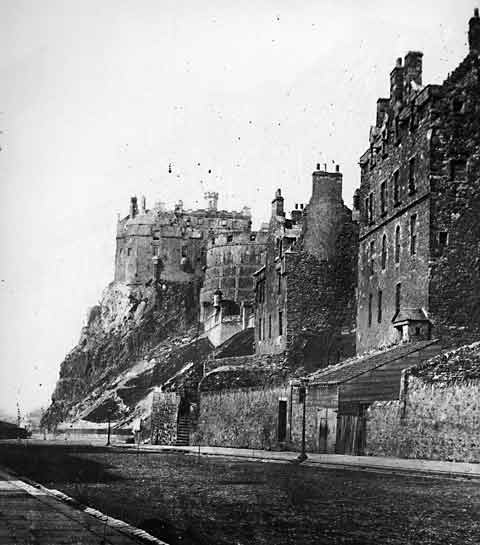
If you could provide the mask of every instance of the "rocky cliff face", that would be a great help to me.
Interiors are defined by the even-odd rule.
[[[208,341],[197,339],[199,331],[196,320],[198,307],[198,285],[194,283],[165,282],[160,284],[152,283],[142,286],[130,286],[114,282],[105,289],[100,302],[89,311],[79,342],[66,357],[61,365],[59,378],[52,399],[52,403],[45,416],[44,423],[52,428],[63,422],[78,420],[104,422],[110,418],[119,422],[127,422],[139,409],[139,404],[148,404],[148,397],[155,386],[170,378],[187,362],[209,352],[211,348]]]

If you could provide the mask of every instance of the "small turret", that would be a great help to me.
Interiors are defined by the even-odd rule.
[[[219,196],[218,192],[207,192],[203,195],[207,202],[207,209],[210,211],[217,211],[218,207],[218,196]]]
[[[138,207],[137,198],[136,196],[132,196],[130,201],[130,210],[129,215],[131,219],[135,218],[138,214]]]
[[[480,19],[479,8],[475,8],[474,12],[474,16],[470,19],[469,24],[469,30],[468,34],[469,44],[470,53],[476,54],[480,54]]]

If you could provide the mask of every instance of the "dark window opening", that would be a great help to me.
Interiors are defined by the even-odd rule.
[[[373,224],[374,222],[374,208],[373,193],[370,193],[368,200],[368,218],[369,224]]]
[[[412,194],[416,192],[416,180],[415,173],[416,163],[415,158],[411,158],[409,162],[409,172],[408,183],[409,193]]]
[[[387,237],[385,233],[382,238],[382,247],[381,262],[382,270],[385,270],[386,266],[387,258]]]
[[[394,200],[394,205],[397,206],[400,204],[400,181],[399,172],[398,170],[394,172],[393,179]]]
[[[381,214],[382,216],[386,215],[387,211],[387,185],[385,180],[381,185],[380,189],[381,209]]]
[[[262,340],[262,319],[260,316],[259,321],[259,339]]]
[[[466,160],[458,159],[450,161],[450,174],[451,180],[466,180],[467,164]]]
[[[131,256],[132,254],[132,248],[128,248],[127,251],[127,256]]]
[[[370,244],[370,275],[373,275],[374,273],[374,257],[375,245],[374,241],[371,241]]]
[[[417,217],[416,215],[412,215],[410,219],[410,254],[415,256],[416,252],[416,242],[417,238],[416,229]]]
[[[444,231],[438,233],[438,251],[441,256],[445,248],[448,244],[448,232]]]
[[[420,335],[420,327],[416,327],[415,330],[415,335],[418,336]]]
[[[233,241],[233,236],[234,235],[230,234],[228,235],[227,236],[227,241],[228,243]]]
[[[371,327],[372,323],[372,298],[373,300],[372,294],[369,294],[368,309],[368,326]]]
[[[277,273],[277,293],[280,294],[281,292],[281,273],[279,270]]]
[[[279,400],[278,411],[278,441],[283,443],[286,439],[287,433],[287,402],[284,400]]]
[[[463,104],[464,104],[462,99],[457,97],[455,97],[452,101],[452,112],[455,113],[462,113]]]
[[[269,335],[269,339],[271,339],[272,335],[272,318],[270,314],[269,317],[269,327],[268,331]]]
[[[400,311],[401,301],[401,283],[398,283],[396,286],[395,301],[395,309],[397,315]]]
[[[278,319],[279,335],[283,335],[283,312],[281,311],[279,311],[278,315]]]
[[[378,299],[377,318],[377,322],[380,323],[381,323],[382,319],[382,297],[383,295],[382,290],[379,290],[378,293]]]
[[[400,247],[400,226],[396,226],[395,237],[395,263],[399,264],[400,260],[400,252],[401,248]]]

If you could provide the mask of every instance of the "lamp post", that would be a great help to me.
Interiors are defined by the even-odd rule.
[[[299,388],[299,402],[303,404],[302,415],[302,435],[301,452],[297,458],[298,462],[304,462],[308,457],[306,453],[306,443],[305,439],[306,429],[306,387],[303,382]]]

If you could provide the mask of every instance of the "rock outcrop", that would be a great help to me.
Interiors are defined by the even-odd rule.
[[[154,387],[163,384],[189,362],[206,355],[213,349],[207,339],[199,338],[200,329],[197,322],[199,286],[194,282],[185,283],[177,282],[150,283],[140,286],[131,286],[114,282],[105,289],[99,304],[90,309],[78,343],[69,353],[61,365],[59,378],[52,399],[52,403],[44,417],[44,424],[52,429],[64,422],[105,422],[110,419],[120,425],[128,425],[136,415],[148,413],[149,397]]]

